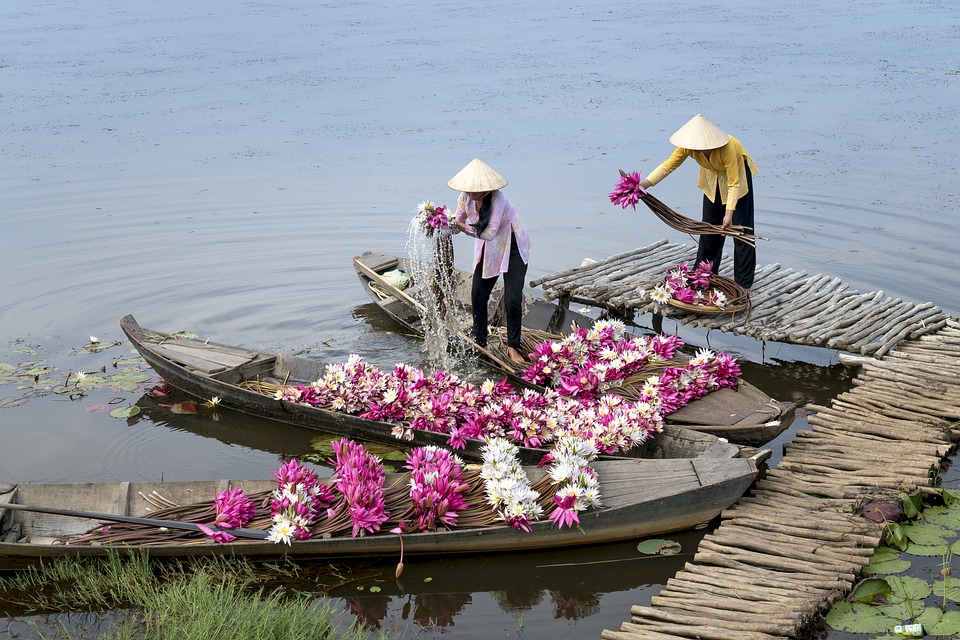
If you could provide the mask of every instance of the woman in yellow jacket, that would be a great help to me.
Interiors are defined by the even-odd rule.
[[[700,165],[698,186],[704,192],[702,221],[725,227],[740,225],[746,227],[754,234],[754,205],[752,177],[758,170],[751,156],[734,136],[728,135],[702,115],[698,114],[671,136],[669,141],[677,147],[670,157],[653,171],[640,185],[645,189],[655,185],[681,165],[690,156]],[[749,291],[753,284],[756,261],[755,247],[745,242],[734,238],[734,273],[736,282]],[[700,235],[696,262],[711,261],[713,273],[718,273],[725,235]]]

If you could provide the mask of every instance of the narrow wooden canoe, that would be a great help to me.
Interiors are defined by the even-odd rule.
[[[758,471],[749,458],[699,458],[688,459],[628,459],[595,461],[605,508],[580,513],[581,529],[559,528],[547,519],[532,524],[530,532],[519,531],[506,524],[403,535],[404,556],[473,554],[531,550],[597,544],[654,536],[687,529],[710,521],[747,491]],[[151,545],[110,543],[97,545],[65,543],[67,539],[99,525],[95,519],[6,508],[0,503],[0,569],[19,569],[56,556],[100,556],[115,548],[142,548],[155,557],[240,556],[262,560],[287,556],[303,559],[382,557],[392,560],[400,557],[400,537],[384,532],[353,538],[348,535],[296,541],[290,545],[240,538],[228,544],[205,542],[203,534],[144,527],[141,531],[150,531]],[[276,489],[276,480],[147,482],[0,485],[0,502],[90,513],[153,518],[154,505],[143,497],[160,496],[179,505],[202,503],[210,506],[220,491],[239,486],[249,495]],[[527,475],[533,481],[546,471],[530,467]],[[405,480],[388,474],[386,485]]]
[[[783,432],[794,420],[794,405],[775,400],[745,380],[739,379],[737,389],[718,389],[665,417],[668,422],[721,437],[735,443],[761,447]],[[385,274],[398,270],[411,273],[406,259],[379,253],[367,252],[353,259],[354,268],[365,291],[382,310],[414,334],[422,335],[420,312],[422,305],[418,302],[417,283],[413,282],[401,290]],[[558,305],[525,293],[523,322],[524,332],[560,335],[574,324],[581,327],[593,326],[593,319]],[[502,332],[493,332],[486,348],[479,346],[469,334],[469,327],[460,327],[458,338],[493,366],[518,383],[528,384],[520,378],[521,369],[506,359],[506,347],[498,337]],[[458,302],[470,300],[471,275],[461,270],[454,271]],[[491,325],[504,325],[499,300],[502,288],[499,282],[490,303]],[[469,317],[469,302],[464,306]]]
[[[414,429],[413,441],[400,441],[391,434],[392,425],[304,404],[281,400],[241,386],[244,382],[267,381],[306,385],[320,378],[325,372],[326,363],[311,359],[266,352],[142,328],[131,314],[120,319],[121,328],[133,346],[160,377],[173,387],[202,400],[220,398],[220,406],[249,414],[356,440],[406,447],[432,445],[448,448],[446,435]],[[758,464],[772,455],[769,450],[735,445],[715,436],[667,424],[664,432],[628,453],[630,457],[659,458],[730,457],[751,457]],[[465,461],[481,461],[483,441],[467,439],[465,448],[456,451]],[[525,464],[535,464],[546,454],[544,449],[520,448],[520,459]]]

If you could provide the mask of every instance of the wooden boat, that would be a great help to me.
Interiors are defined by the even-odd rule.
[[[264,539],[239,538],[227,544],[206,542],[203,533],[182,531],[170,526],[159,530],[157,522],[172,523],[153,513],[159,500],[179,505],[200,504],[208,507],[212,523],[214,498],[225,488],[240,487],[250,496],[277,488],[275,479],[235,481],[149,482],[0,485],[0,569],[18,569],[59,556],[85,557],[105,555],[112,548],[140,548],[158,558],[206,556],[243,556],[258,561],[286,556],[302,559],[385,557],[390,560],[401,558],[401,539],[387,530],[354,538],[348,534],[276,544]],[[589,545],[642,538],[688,529],[710,521],[739,498],[752,484],[758,470],[751,459],[701,457],[690,459],[628,459],[596,461],[592,464],[600,479],[604,508],[580,513],[581,528],[559,528],[547,519],[532,523],[530,533],[502,524],[403,535],[403,556],[494,553]],[[151,519],[144,523],[122,525],[138,531],[137,542],[67,543],[70,537],[123,516]],[[407,486],[406,479],[389,473],[385,486]],[[526,470],[532,483],[547,471],[530,466]]]
[[[724,388],[714,391],[667,416],[668,422],[721,437],[736,443],[753,446],[762,446],[784,431],[794,420],[794,404],[778,402],[745,380],[739,379],[736,391]],[[365,291],[382,310],[414,334],[422,335],[420,312],[422,305],[418,300],[417,283],[413,282],[401,290],[387,274],[397,271],[411,272],[406,259],[379,253],[367,252],[352,259],[355,270]],[[525,342],[536,345],[544,334],[560,335],[574,324],[581,327],[591,327],[594,320],[570,309],[524,293],[523,333]],[[528,384],[520,378],[521,369],[506,358],[504,318],[499,300],[503,288],[499,282],[490,302],[491,334],[486,348],[480,346],[470,337],[468,326],[460,327],[457,338],[517,384]],[[455,268],[454,279],[458,302],[470,299],[471,275]],[[469,303],[466,303],[465,318],[470,318]]]
[[[202,400],[219,399],[219,406],[270,419],[360,441],[407,447],[433,445],[448,448],[447,435],[414,429],[412,441],[400,441],[391,434],[393,425],[305,404],[281,400],[246,387],[244,383],[264,381],[294,385],[306,385],[320,378],[325,372],[326,363],[306,358],[266,352],[142,328],[131,314],[120,319],[121,328],[133,346],[160,377],[173,387]],[[728,457],[752,457],[758,465],[772,454],[769,450],[735,445],[715,436],[669,425],[660,434],[629,452],[629,457],[660,458]],[[466,461],[481,461],[483,441],[468,439],[465,448],[456,451]],[[520,459],[525,464],[537,464],[546,450],[520,447]]]

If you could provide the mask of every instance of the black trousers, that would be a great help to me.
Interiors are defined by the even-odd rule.
[[[521,350],[521,326],[523,306],[522,294],[527,267],[520,254],[515,236],[511,236],[511,246],[508,269],[504,275],[504,299],[506,311],[508,346]],[[487,345],[489,319],[488,302],[499,276],[483,279],[483,253],[475,269],[472,284],[471,302],[473,311],[474,334],[476,342],[482,346]]]
[[[756,265],[756,257],[755,246],[734,238],[734,281],[748,290],[752,287]],[[751,228],[750,233],[754,235],[754,194],[751,171],[746,167],[746,179],[749,192],[738,200],[733,217],[732,224]],[[700,235],[696,264],[706,260],[712,262],[712,270],[715,274],[719,270],[725,235]],[[719,185],[713,203],[704,194],[702,221],[716,225],[722,225],[726,207],[722,202]]]

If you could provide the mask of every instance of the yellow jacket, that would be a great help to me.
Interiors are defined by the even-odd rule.
[[[698,186],[712,203],[719,185],[722,202],[730,209],[734,209],[738,200],[748,192],[745,167],[749,166],[752,175],[759,172],[752,158],[735,136],[729,135],[729,142],[721,147],[711,150],[709,159],[705,152],[686,149],[678,147],[667,160],[660,165],[647,177],[651,185],[655,185],[681,165],[687,157],[692,157],[700,166]]]

